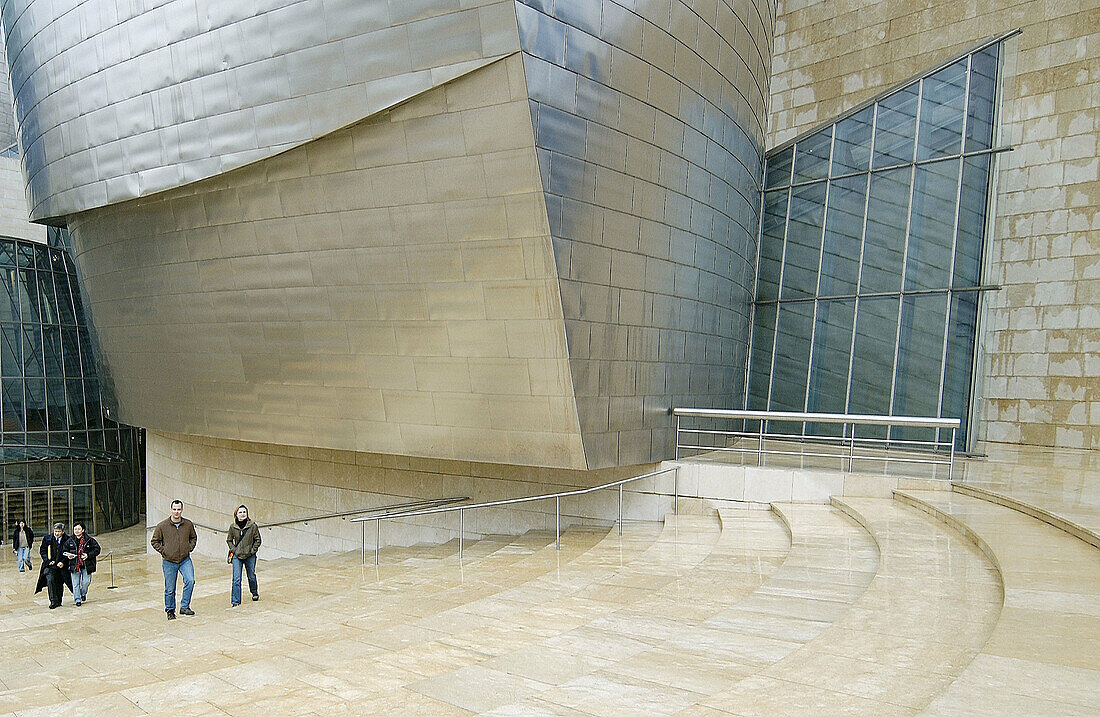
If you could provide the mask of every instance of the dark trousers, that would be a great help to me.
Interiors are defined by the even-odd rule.
[[[56,606],[62,603],[63,592],[65,583],[63,570],[47,567],[46,570],[47,590],[51,606]]]

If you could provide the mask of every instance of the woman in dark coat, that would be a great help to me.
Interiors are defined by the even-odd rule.
[[[247,506],[241,505],[237,510],[227,532],[227,542],[229,549],[227,560],[232,566],[231,605],[235,607],[241,604],[241,589],[242,567],[246,575],[253,602],[259,600],[258,587],[255,570],[257,552],[261,543],[261,538],[258,525],[249,518]]]
[[[51,534],[44,536],[40,549],[42,560],[39,579],[35,590],[36,594],[47,586],[50,602],[50,609],[60,607],[63,595],[63,586],[68,586],[72,591],[71,574],[69,570],[68,559],[64,554],[66,543],[68,539],[64,531],[64,524],[56,523]]]
[[[16,523],[12,536],[12,543],[13,551],[17,556],[17,560],[19,572],[32,569],[32,565],[30,559],[30,549],[33,545],[34,533],[30,526],[21,518]]]
[[[83,523],[78,521],[73,524],[73,535],[69,536],[64,547],[64,553],[69,561],[69,567],[72,577],[71,587],[73,592],[75,605],[79,606],[86,601],[92,575],[96,569],[96,559],[101,550],[97,541],[86,531]]]

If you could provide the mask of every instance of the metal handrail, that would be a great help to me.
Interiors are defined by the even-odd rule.
[[[679,459],[681,449],[694,449],[706,451],[728,451],[757,454],[757,465],[763,465],[764,455],[796,455],[814,457],[840,458],[848,460],[848,470],[852,471],[855,460],[877,460],[910,463],[929,463],[948,466],[948,479],[953,478],[956,433],[962,425],[959,419],[938,417],[902,416],[723,409],[674,408],[672,412],[676,419],[676,458]],[[950,441],[932,440],[926,441],[901,439],[856,437],[856,426],[892,426],[912,428],[928,428],[951,431]],[[799,434],[765,433],[766,422],[821,423],[851,425],[851,433],[845,428],[842,436],[819,436]],[[813,453],[765,449],[765,439],[782,440],[788,439],[823,444],[838,444],[849,447],[847,455],[832,453]],[[728,431],[687,428],[681,426],[681,418],[706,418],[760,422],[758,431]],[[718,435],[757,441],[755,448],[702,445],[694,445],[682,442],[680,434],[703,435]],[[888,449],[892,446],[909,446],[932,449],[931,457],[876,455],[856,455],[856,446],[878,446]],[[948,452],[950,456],[945,460],[935,456]]]
[[[678,498],[678,465],[643,474],[587,488],[518,498],[503,499],[468,505],[437,507],[398,512],[381,516],[370,516],[352,519],[351,522],[359,522],[362,526],[362,560],[365,564],[366,546],[366,523],[373,520],[376,528],[375,545],[375,565],[379,564],[380,544],[380,521],[386,519],[411,517],[444,513],[457,511],[459,515],[459,549],[460,560],[463,554],[464,532],[464,512],[468,510],[554,499],[555,503],[555,538],[556,549],[560,551],[560,498],[576,496],[614,487],[619,487],[618,512],[618,529],[621,536],[622,525],[623,485],[669,472],[674,472],[673,512],[676,513]]]
[[[388,513],[395,510],[408,509],[417,509],[422,506],[445,506],[468,501],[470,497],[450,497],[425,499],[347,511],[336,512],[311,516],[307,517],[261,524],[257,523],[258,528],[263,529],[341,517],[360,516],[378,512]],[[218,528],[199,523],[188,518],[195,527],[219,533],[225,532],[226,528]],[[146,532],[154,530],[156,526],[146,526]]]

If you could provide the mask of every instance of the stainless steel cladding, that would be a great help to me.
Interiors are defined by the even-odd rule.
[[[5,0],[3,10],[33,215],[67,222],[125,422],[165,431],[271,443],[533,465],[593,468],[658,460],[672,452],[670,405],[729,406],[742,393],[758,205],[764,103],[774,19],[769,3],[602,2],[583,0],[505,2],[321,0],[177,0],[148,8],[119,0],[89,0],[70,8],[53,2]]]

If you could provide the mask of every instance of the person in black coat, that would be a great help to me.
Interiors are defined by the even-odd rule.
[[[97,541],[86,531],[83,523],[78,521],[73,523],[73,534],[68,537],[63,549],[65,557],[68,559],[72,580],[71,588],[73,593],[75,606],[80,606],[87,598],[87,593],[91,580],[91,575],[96,571],[96,559],[101,549]]]
[[[42,560],[39,579],[35,591],[36,595],[46,586],[50,601],[49,608],[54,609],[61,605],[64,586],[68,586],[72,590],[71,576],[68,559],[65,555],[65,548],[68,538],[64,531],[64,524],[56,523],[51,534],[44,536],[40,549]]]

